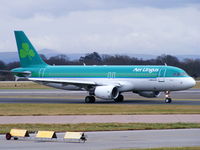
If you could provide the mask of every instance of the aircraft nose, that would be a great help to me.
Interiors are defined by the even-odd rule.
[[[189,87],[191,88],[195,86],[196,85],[196,81],[191,77],[187,80],[189,81],[187,82]]]

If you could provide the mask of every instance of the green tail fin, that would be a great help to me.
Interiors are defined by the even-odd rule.
[[[29,40],[26,36],[23,31],[14,31],[17,45],[18,49],[18,51],[21,67],[43,67],[48,65],[41,59],[41,58],[38,54],[33,46]]]

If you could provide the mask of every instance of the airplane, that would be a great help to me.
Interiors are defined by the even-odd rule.
[[[27,37],[23,31],[14,31],[15,36],[17,45],[20,62],[20,68],[15,68],[10,71],[18,78],[25,78],[29,80],[43,85],[52,87],[60,89],[78,91],[88,91],[88,96],[85,97],[85,103],[95,103],[95,97],[106,100],[113,100],[116,102],[124,102],[124,97],[121,93],[128,92],[132,92],[137,94],[143,97],[151,98],[158,97],[162,91],[165,93],[165,103],[171,103],[172,99],[169,92],[174,91],[185,90],[191,88],[196,84],[195,80],[191,77],[183,70],[177,67],[162,65],[158,66],[154,65],[147,65],[143,66],[138,65],[122,66],[89,66],[85,65],[81,66],[53,66],[49,65],[43,61]]]

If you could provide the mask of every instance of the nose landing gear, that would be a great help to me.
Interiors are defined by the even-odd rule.
[[[172,101],[171,97],[170,96],[170,91],[166,91],[165,94],[165,103],[171,103]]]

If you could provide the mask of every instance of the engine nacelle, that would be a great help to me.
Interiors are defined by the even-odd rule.
[[[95,96],[103,99],[114,99],[118,97],[119,93],[118,88],[114,86],[97,86],[94,91]]]
[[[160,94],[160,92],[158,91],[140,91],[136,93],[140,94],[138,95],[149,98],[154,98],[159,96]]]

